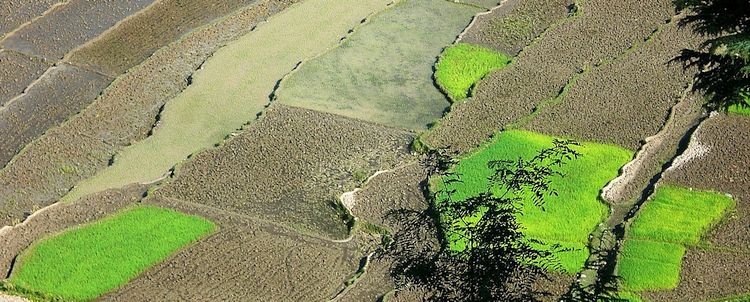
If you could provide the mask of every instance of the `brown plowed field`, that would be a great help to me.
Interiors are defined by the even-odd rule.
[[[41,135],[49,129],[58,125],[87,106],[91,100],[95,99],[106,86],[110,83],[111,79],[90,71],[69,65],[63,64],[52,69],[36,82],[24,95],[0,109],[0,135],[3,139],[0,145],[0,167],[5,165],[27,144]]]
[[[373,224],[384,226],[392,230],[398,230],[400,226],[398,222],[388,218],[392,211],[404,209],[411,210],[426,210],[428,205],[421,187],[428,176],[425,169],[420,163],[413,163],[394,170],[380,174],[369,181],[362,190],[355,193],[355,205],[352,210],[354,216]]]
[[[221,228],[218,232],[188,247],[147,271],[121,288],[100,298],[99,301],[322,301],[332,298],[343,286],[344,282],[356,272],[361,258],[366,254],[355,241],[347,243],[337,243],[303,236],[284,228],[256,221],[245,216],[205,206],[167,199],[154,198],[144,201],[173,208],[188,213],[205,217],[215,222]]]
[[[195,0],[191,1],[177,0],[160,0],[157,4],[149,7],[138,14],[123,21],[116,27],[89,43],[71,53],[67,58],[71,62],[91,68],[107,74],[120,74],[143,61],[155,51],[173,41],[183,34],[212,20],[226,15],[243,6],[264,1],[256,0],[226,0],[222,1],[208,0]]]
[[[346,237],[348,232],[347,226],[332,205],[338,202],[338,195],[356,187],[353,174],[371,175],[376,171],[394,167],[409,156],[409,144],[414,136],[409,133],[330,114],[276,104],[269,109],[264,118],[251,125],[240,135],[230,140],[221,148],[201,153],[178,169],[178,177],[167,186],[157,191],[157,195],[208,205],[254,217],[270,220],[307,232],[337,239]]]
[[[49,65],[41,59],[30,57],[20,53],[11,51],[0,50],[0,107],[10,100],[23,92],[31,83],[42,75],[47,69]]]
[[[673,15],[672,1],[666,0],[643,1],[635,0],[619,1],[593,0],[584,2],[581,8],[581,15],[549,30],[539,41],[524,49],[511,66],[487,76],[477,87],[473,98],[453,106],[452,111],[424,139],[432,147],[450,147],[458,151],[467,152],[507,125],[529,115],[536,106],[544,101],[555,98],[562,89],[577,73],[587,67],[620,56],[631,46],[642,41]]]
[[[52,129],[37,140],[28,145],[6,168],[0,171],[0,225],[7,225],[22,218],[24,212],[51,204],[57,200],[79,181],[93,175],[99,170],[105,168],[115,152],[124,146],[146,137],[153,126],[160,107],[184,89],[190,76],[216,49],[250,30],[254,25],[290,5],[288,0],[267,0],[257,5],[241,10],[238,14],[189,34],[179,41],[157,52],[142,64],[116,80],[96,101],[79,115],[59,127]]]
[[[719,246],[749,251],[747,245],[750,240],[750,198],[750,131],[750,118],[738,115],[717,114],[703,122],[691,141],[691,145],[698,144],[708,147],[708,152],[704,155],[689,161],[666,173],[664,181],[668,183],[703,190],[709,190],[731,194],[736,201],[736,212],[717,228],[712,231],[707,238],[711,243]]]
[[[25,223],[0,232],[0,255],[0,276],[5,277],[12,267],[15,257],[21,253],[33,243],[42,238],[62,231],[68,228],[87,223],[100,219],[140,200],[147,188],[143,186],[130,186],[119,190],[112,190],[88,196],[75,203],[65,204],[59,204],[49,207],[29,218]]]
[[[80,0],[71,0],[67,3],[56,7],[43,17],[35,20],[30,24],[7,36],[0,44],[3,48],[15,50],[54,61],[61,59],[72,49],[98,36],[121,20],[151,4],[155,0],[100,0],[96,1]]]
[[[508,0],[502,7],[489,14],[479,16],[474,26],[468,30],[461,40],[462,42],[480,45],[514,56],[553,23],[567,17],[572,0]]]
[[[712,247],[705,251],[697,250],[689,251],[683,264],[678,288],[672,291],[650,293],[645,296],[653,301],[663,301],[670,299],[677,301],[687,301],[708,300],[737,295],[750,293],[750,264],[747,260],[750,254],[747,244],[750,239],[750,164],[750,131],[750,118],[738,115],[715,114],[703,123],[693,137],[687,152],[703,146],[708,152],[678,165],[665,174],[663,181],[670,184],[731,194],[736,202],[736,210],[706,236]]]
[[[668,63],[685,48],[693,49],[698,48],[703,39],[694,35],[690,28],[679,29],[675,21],[656,34],[654,38],[618,60],[593,69],[581,76],[559,104],[542,109],[524,128],[528,130],[554,135],[572,137],[578,139],[618,145],[635,151],[641,146],[644,139],[657,133],[669,115],[670,108],[678,102],[694,74],[692,70],[684,72],[680,63]]]
[[[714,301],[722,298],[742,295],[750,293],[750,260],[750,254],[714,251],[705,251],[693,249],[688,251],[683,260],[680,282],[677,288],[671,291],[649,292],[643,294],[643,298],[647,301],[657,302],[662,301],[686,302],[703,301]]]
[[[0,39],[10,32],[27,22],[31,21],[32,19],[41,15],[51,7],[56,4],[64,0],[2,0],[0,3]]]

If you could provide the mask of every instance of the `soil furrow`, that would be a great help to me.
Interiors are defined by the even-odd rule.
[[[26,146],[0,173],[0,225],[8,225],[22,217],[24,212],[51,204],[56,201],[78,182],[94,174],[108,165],[116,151],[147,136],[159,108],[185,88],[186,80],[208,56],[230,41],[246,33],[256,24],[290,5],[287,0],[267,0],[253,6],[247,7],[224,19],[203,27],[158,51],[143,63],[115,81],[96,101],[81,113]],[[63,171],[62,167],[76,167],[73,173],[67,168]]]
[[[550,28],[543,37],[524,49],[510,66],[489,75],[476,86],[474,97],[454,106],[448,115],[423,138],[429,146],[441,148],[449,147],[462,153],[469,152],[503,127],[529,114],[540,101],[552,99],[572,76],[580,71],[580,66],[593,66],[613,59],[645,38],[672,16],[673,9],[670,1],[659,0],[646,2],[634,1],[618,2],[591,0],[579,7],[579,12],[561,24]]]
[[[3,48],[10,49],[43,57],[51,61],[58,61],[68,52],[101,34],[121,20],[147,6],[155,0],[115,0],[97,1],[71,0],[64,5],[56,6],[42,17],[37,19],[4,38],[0,44]]]

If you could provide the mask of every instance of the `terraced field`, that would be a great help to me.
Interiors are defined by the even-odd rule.
[[[419,131],[440,118],[449,103],[436,87],[432,79],[433,67],[436,58],[445,46],[450,45],[471,20],[472,16],[481,10],[475,7],[441,0],[406,0],[399,2],[357,29],[341,46],[322,56],[303,65],[282,83],[278,96],[279,101],[285,104],[342,115],[385,125]]]
[[[575,139],[581,156],[563,167],[564,177],[555,176],[552,183],[560,194],[547,198],[545,210],[524,203],[520,220],[527,238],[573,249],[558,254],[563,268],[528,286],[550,292],[541,301],[560,301],[569,290],[601,281],[603,274],[619,274],[618,295],[630,301],[742,301],[750,296],[750,228],[750,163],[747,110],[736,106],[723,113],[706,111],[705,96],[691,90],[696,70],[669,63],[683,48],[697,48],[704,39],[682,26],[671,0],[553,0],[232,0],[219,2],[206,0],[19,0],[0,4],[0,138],[0,227],[0,301],[152,301],[424,301],[434,293],[395,275],[402,253],[437,254],[444,248],[460,250],[462,242],[442,235],[439,222],[415,224],[407,213],[430,213],[432,192],[436,189],[424,151],[443,149],[460,161],[450,169],[462,175],[462,182],[449,184],[457,200],[485,191],[489,160],[527,158],[556,138]]]
[[[368,2],[367,6],[355,1],[334,4],[326,1],[314,0],[293,7],[277,15],[270,21],[259,26],[252,32],[220,50],[191,77],[192,85],[168,103],[160,114],[160,120],[152,135],[118,153],[111,166],[81,184],[67,196],[65,200],[74,200],[84,195],[136,182],[148,182],[162,177],[174,166],[196,152],[213,146],[257,117],[269,103],[269,96],[274,90],[276,82],[295,67],[297,63],[314,56],[333,46],[346,32],[371,14],[385,8],[387,0]],[[284,55],[273,55],[274,61],[260,54],[278,54]],[[331,19],[329,15],[339,15],[343,17]],[[291,20],[303,20],[306,22],[295,22]]]

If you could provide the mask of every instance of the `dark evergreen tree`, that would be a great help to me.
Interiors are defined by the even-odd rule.
[[[700,71],[694,84],[694,89],[703,91],[709,99],[708,108],[713,109],[727,109],[733,106],[750,106],[750,1],[746,0],[673,0],[678,11],[687,10],[687,16],[680,21],[681,26],[691,26],[695,33],[706,37],[707,41],[697,50],[686,49],[675,59],[683,62],[686,67],[696,66]]]
[[[439,189],[430,197],[432,206],[427,212],[399,212],[394,214],[409,225],[395,235],[390,254],[396,259],[392,272],[401,286],[412,286],[426,290],[430,301],[538,301],[547,294],[543,289],[534,288],[534,284],[541,278],[545,278],[547,269],[560,268],[554,253],[565,251],[558,246],[551,246],[525,237],[517,217],[523,214],[521,206],[527,202],[543,208],[546,197],[557,194],[551,183],[552,176],[563,176],[558,168],[580,155],[570,147],[576,142],[555,140],[553,147],[541,150],[539,154],[530,159],[499,160],[488,163],[488,168],[493,172],[487,180],[487,190],[481,194],[460,200],[455,200],[451,184],[461,181],[460,176],[450,171],[454,161],[444,153],[436,151],[429,154],[428,162]],[[424,239],[424,229],[435,229],[440,242],[435,249],[417,248]],[[449,238],[460,238],[466,247],[461,250],[451,249]],[[471,221],[465,219],[473,217]]]

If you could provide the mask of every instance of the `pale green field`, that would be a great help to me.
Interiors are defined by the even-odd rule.
[[[138,182],[147,182],[160,178],[170,169],[193,153],[211,147],[247,122],[255,119],[257,114],[269,103],[269,96],[279,79],[292,70],[298,62],[311,58],[335,46],[346,33],[368,16],[384,9],[391,0],[307,0],[289,8],[271,18],[268,22],[260,24],[255,30],[221,49],[198,71],[193,76],[193,84],[165,106],[161,121],[153,136],[129,146],[116,156],[115,164],[80,184],[63,199],[70,202],[87,194]]]
[[[441,118],[445,109],[450,105],[447,99],[435,86],[433,79],[433,66],[444,47],[449,46],[469,23],[474,15],[484,9],[442,0],[403,0],[391,8],[376,16],[358,30],[338,48],[304,65],[284,82],[279,92],[279,101],[288,105],[323,111],[391,126],[414,130],[424,130],[431,123]]]

